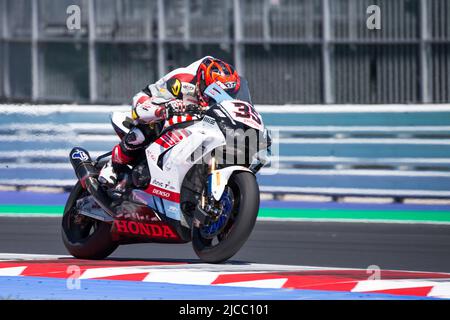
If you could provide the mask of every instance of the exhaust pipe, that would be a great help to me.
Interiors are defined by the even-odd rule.
[[[115,213],[111,206],[112,201],[101,188],[97,179],[99,172],[94,166],[88,151],[80,147],[76,147],[71,150],[70,155],[70,161],[75,171],[75,173],[83,188],[87,189],[99,206],[109,215],[114,219]]]

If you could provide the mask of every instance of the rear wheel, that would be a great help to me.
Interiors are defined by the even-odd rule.
[[[214,263],[220,263],[232,257],[244,244],[252,231],[255,224],[259,208],[259,188],[254,175],[249,172],[244,171],[235,173],[230,178],[226,190],[220,201],[224,201],[224,210],[227,210],[227,203],[230,204],[230,212],[225,212],[221,214],[229,214],[224,219],[224,225],[212,226],[207,226],[193,227],[192,232],[192,241],[194,250],[200,259],[207,262]]]
[[[87,217],[78,213],[76,206],[77,200],[90,195],[81,185],[78,181],[68,199],[64,212],[62,222],[62,239],[65,246],[71,255],[77,258],[84,259],[103,259],[110,255],[119,245],[111,239],[111,224]]]

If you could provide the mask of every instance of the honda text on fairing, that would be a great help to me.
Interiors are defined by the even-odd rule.
[[[129,170],[123,173],[116,188],[106,187],[98,182],[99,171],[111,153],[103,155],[92,161],[87,150],[77,147],[72,150],[69,156],[78,180],[72,191],[65,207],[62,224],[62,238],[67,249],[74,257],[86,259],[102,259],[111,254],[119,245],[146,242],[173,243],[184,243],[192,241],[193,249],[203,261],[217,263],[229,259],[242,247],[253,229],[259,209],[260,196],[255,174],[267,163],[271,144],[269,131],[265,128],[260,115],[253,107],[247,85],[243,80],[244,86],[235,98],[227,94],[223,85],[214,82],[204,91],[211,99],[209,108],[205,109],[190,105],[189,112],[196,116],[194,120],[169,126],[158,133],[158,138],[146,148],[144,158],[129,166]],[[129,119],[125,113],[113,113],[112,124],[117,134],[121,137],[125,135],[129,127]]]

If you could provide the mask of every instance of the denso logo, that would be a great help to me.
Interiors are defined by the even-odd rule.
[[[139,222],[123,220],[115,220],[114,225],[118,233],[122,233],[129,234],[147,236],[151,238],[177,239],[178,237],[170,228],[169,226],[162,224],[155,224]]]
[[[152,195],[162,198],[166,199],[173,202],[179,202],[180,200],[180,195],[178,194],[180,193],[167,191],[151,184],[150,184],[148,188],[144,191]]]
[[[167,198],[169,198],[171,194],[169,193],[171,192],[167,192],[157,189],[153,189],[152,193],[156,195],[161,196]]]

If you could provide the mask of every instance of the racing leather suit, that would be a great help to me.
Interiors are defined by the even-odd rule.
[[[199,66],[205,59],[213,57],[207,56],[185,67],[179,68],[172,71],[153,84],[150,84],[132,98],[132,117],[134,121],[133,126],[130,130],[123,138],[121,142],[113,148],[111,161],[106,164],[100,172],[99,182],[114,185],[117,181],[117,173],[122,171],[125,165],[131,164],[140,157],[145,149],[156,137],[156,133],[152,124],[160,120],[165,120],[164,127],[178,123],[192,120],[193,116],[186,114],[176,115],[165,119],[166,115],[165,108],[170,106],[180,114],[186,105],[199,105],[196,82],[197,72]]]

